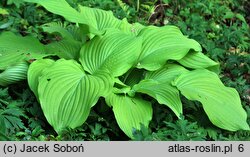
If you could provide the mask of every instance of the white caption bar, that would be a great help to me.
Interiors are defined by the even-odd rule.
[[[4,142],[0,142],[0,157],[11,156],[23,156],[27,157],[37,155],[42,156],[46,155],[46,157],[52,156],[55,157],[55,155],[66,156],[71,155],[75,157],[80,156],[82,157],[87,156],[97,156],[120,157],[124,156],[128,157],[141,156],[145,157],[150,156],[150,157],[163,156],[183,156],[184,154],[189,155],[195,156],[206,155],[206,154],[216,156],[234,156],[239,155],[242,157],[249,156],[250,152],[250,142],[236,141],[238,142],[212,142],[214,141],[206,142],[142,142],[121,142],[117,141],[107,142],[90,142],[92,141],[84,142],[86,141],[78,142],[14,142],[7,142],[2,141]]]

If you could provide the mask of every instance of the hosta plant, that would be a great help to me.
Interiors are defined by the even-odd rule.
[[[129,137],[133,139],[133,130],[139,130],[141,125],[148,126],[153,114],[151,101],[144,99],[145,94],[154,99],[160,104],[168,106],[179,119],[183,112],[180,94],[191,100],[199,101],[210,120],[213,124],[223,129],[231,131],[242,130],[249,130],[249,126],[246,121],[247,117],[246,113],[242,107],[239,95],[235,89],[224,86],[219,77],[219,65],[202,53],[202,49],[199,43],[183,35],[177,27],[168,25],[164,27],[144,26],[138,23],[129,24],[126,19],[121,20],[114,17],[112,12],[78,5],[77,9],[72,8],[65,0],[24,0],[28,2],[33,2],[44,7],[51,12],[62,16],[72,24],[51,23],[41,26],[45,32],[59,36],[61,40],[53,41],[46,45],[41,44],[38,40],[30,36],[23,37],[9,32],[0,33],[0,71],[0,85],[5,86],[27,78],[29,86],[34,93],[40,103],[45,116],[47,120],[59,135],[66,128],[75,128],[82,125],[87,119],[92,107],[96,105],[100,97],[104,98],[107,105],[112,108],[117,122],[122,131]]]

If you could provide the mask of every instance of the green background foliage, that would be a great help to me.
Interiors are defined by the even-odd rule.
[[[159,26],[173,24],[179,27],[184,34],[201,44],[203,53],[221,64],[220,76],[223,82],[226,86],[235,88],[239,93],[242,104],[247,113],[247,121],[250,125],[250,84],[250,69],[249,20],[247,7],[250,3],[244,0],[236,1],[232,0],[226,1],[209,0],[201,1],[177,1],[173,0],[157,1],[140,1],[139,5],[136,1],[107,0],[107,1],[96,0],[90,1],[72,0],[68,0],[69,4],[75,8],[79,4],[89,7],[93,7],[112,11],[117,18],[121,19],[126,17],[129,22],[139,22],[146,25],[154,25]],[[15,84],[11,85],[7,88],[0,87],[0,120],[1,124],[0,135],[0,140],[129,140],[127,136],[119,129],[118,124],[121,128],[122,122],[116,122],[115,117],[120,115],[113,115],[112,110],[105,105],[104,99],[99,99],[97,103],[90,112],[87,121],[81,126],[74,129],[64,129],[59,136],[48,123],[37,100],[35,95],[31,92],[26,81]],[[159,92],[154,93],[150,85],[155,84],[155,82],[139,82],[147,89],[143,89],[138,86],[135,89],[150,96],[142,95],[144,99],[150,102],[153,107],[153,116],[148,128],[143,125],[137,127],[130,136],[134,136],[134,140],[250,140],[250,135],[249,131],[240,131],[232,132],[223,130],[214,126],[209,120],[205,113],[210,109],[203,110],[202,106],[199,101],[204,101],[204,99],[190,95],[187,87],[181,84],[181,79],[174,82],[181,91],[188,93],[181,97],[185,117],[181,115],[179,120],[176,116],[181,111],[172,112],[167,106],[157,104],[169,101],[159,96]],[[81,30],[77,30],[69,23],[59,16],[50,13],[43,8],[34,4],[11,0],[5,0],[0,3],[0,31],[11,31],[26,36],[34,37],[44,44],[52,43],[52,47],[46,46],[40,49],[51,50],[63,43],[72,43],[74,38],[74,48],[71,47],[63,48],[75,54],[71,56],[59,49],[55,52],[59,56],[77,59],[80,54],[74,53],[79,51],[78,45],[86,41],[85,37],[78,37],[75,32],[81,32]],[[37,59],[49,55],[42,52],[37,53],[26,55],[22,56],[27,47],[21,49],[21,57],[29,61],[32,57]],[[92,21],[90,30],[94,30],[97,35],[102,28]],[[61,24],[68,31],[54,32],[52,28]],[[154,69],[156,65],[150,65],[145,58],[146,64],[142,66]],[[159,36],[153,37],[151,33],[149,36],[155,39],[156,43],[162,40]],[[56,24],[52,26],[40,26],[46,23],[51,23],[52,21]],[[178,62],[183,65],[188,64],[188,59]],[[137,100],[121,100],[129,98],[121,98],[119,102],[128,101],[139,101]],[[92,74],[97,69],[85,69]],[[215,62],[207,61],[212,66],[216,66]],[[128,74],[128,78],[119,78],[130,82]],[[146,78],[154,77],[147,73]],[[111,97],[109,101],[117,101]],[[113,111],[121,109],[113,107]],[[47,73],[53,76],[53,71]],[[26,78],[21,73],[19,77]],[[190,98],[197,101],[187,101]],[[0,66],[4,62],[0,60]],[[218,72],[218,68],[212,70]],[[47,78],[43,78],[45,84]],[[32,88],[36,92],[37,87]],[[148,94],[148,88],[152,94]],[[90,49],[86,46],[84,50]],[[70,14],[68,18],[73,18]],[[140,80],[134,80],[138,83]]]

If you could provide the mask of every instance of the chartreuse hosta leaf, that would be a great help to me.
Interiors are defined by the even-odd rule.
[[[142,39],[136,37],[128,35],[118,30],[114,29],[110,29],[102,36],[97,36],[87,43],[83,45],[80,55],[80,60],[85,70],[92,74],[99,70],[107,70],[114,76],[120,76],[127,72],[136,62],[140,53]]]
[[[143,28],[138,35],[139,37],[143,37],[142,51],[139,59],[137,67],[139,68],[143,68],[151,71],[156,70],[163,66],[167,60],[179,60],[182,58],[191,50],[198,52],[202,51],[201,47],[199,43],[192,39],[190,39],[184,36],[178,28],[174,26],[169,26],[159,27],[150,26]]]
[[[138,23],[132,24],[128,23],[126,19],[121,20],[116,18],[111,11],[107,11],[95,8],[92,8],[79,5],[79,11],[78,11],[73,8],[64,0],[25,0],[23,1],[37,3],[41,5],[47,9],[49,11],[55,14],[61,15],[69,21],[75,23],[84,24],[84,27],[86,32],[84,33],[102,34],[106,28],[116,28],[121,30],[129,34],[132,34],[137,35],[144,26]]]
[[[24,62],[20,62],[13,65],[11,65],[7,68],[6,69],[6,70],[1,73],[0,74],[0,86],[7,86],[11,84],[15,83],[19,81],[25,80],[27,77],[28,65],[29,67],[28,63],[23,61]]]
[[[39,82],[39,78],[42,74],[43,70],[51,66],[52,66],[55,61],[50,59],[40,59],[42,60],[38,60],[34,62],[29,66],[27,80],[28,78],[28,83],[30,88],[36,96],[38,99],[38,90],[37,90]]]
[[[183,73],[188,72],[188,70],[187,70],[181,66],[173,64],[168,64],[156,71],[150,72],[147,73],[145,79],[143,80],[138,84],[134,86],[133,85],[132,91],[138,92],[142,93],[147,94],[157,100],[159,104],[163,104],[168,106],[179,118],[182,113],[182,104],[180,99],[179,92],[176,87],[172,86],[171,83],[176,77]]]
[[[41,5],[49,11],[55,14],[63,16],[66,19],[71,22],[78,23],[87,23],[86,19],[82,17],[80,13],[70,6],[66,1],[67,0],[24,0],[22,1],[28,2],[37,3]]]
[[[50,55],[45,53],[45,49],[43,45],[39,42],[39,40],[33,37],[29,36],[24,37],[15,35],[11,32],[5,32],[0,34],[0,70],[6,69],[9,65],[14,64],[22,60],[37,59]]]
[[[152,118],[153,110],[152,112],[152,107],[150,102],[146,101],[139,97],[134,97],[132,98],[128,96],[112,94],[108,96],[107,96],[105,100],[106,100],[107,104],[112,107],[116,120],[118,124],[121,129],[128,137],[133,138],[133,129],[140,130],[141,124],[142,124],[147,127]]]
[[[202,53],[200,52],[191,52],[186,55],[186,56],[179,60],[178,61],[180,64],[186,67],[194,69],[199,69],[206,68],[213,71],[217,73],[219,73],[219,64],[216,62],[212,60]]]
[[[76,23],[85,24],[88,28],[90,32],[96,34],[94,33],[102,32],[104,29],[109,28],[119,28],[121,24],[122,21],[114,17],[113,13],[110,11],[105,11],[100,9],[92,8],[81,6],[79,4],[79,11],[78,11],[73,8],[64,0],[48,0],[50,1],[44,0],[25,0],[23,1],[37,3],[41,5],[51,12],[62,16],[68,20],[68,21]]]
[[[206,113],[213,124],[221,128],[232,131],[241,130],[239,129],[249,130],[249,127],[246,121],[247,117],[246,113],[242,107],[239,95],[235,89],[227,87],[225,87],[216,74],[212,72],[205,69],[198,69],[193,71],[185,73],[179,76],[173,83],[181,92],[187,99],[192,100],[196,100],[201,102]]]
[[[73,60],[68,60],[60,59],[51,66],[43,71],[42,75],[39,79],[38,94],[42,109],[48,121],[54,128],[58,133],[67,127],[74,128],[79,126],[83,124],[87,118],[89,114],[91,107],[93,107],[101,96],[106,96],[110,92],[113,85],[113,81],[110,75],[105,72],[100,71],[94,75],[89,75],[85,73],[80,64]]]

